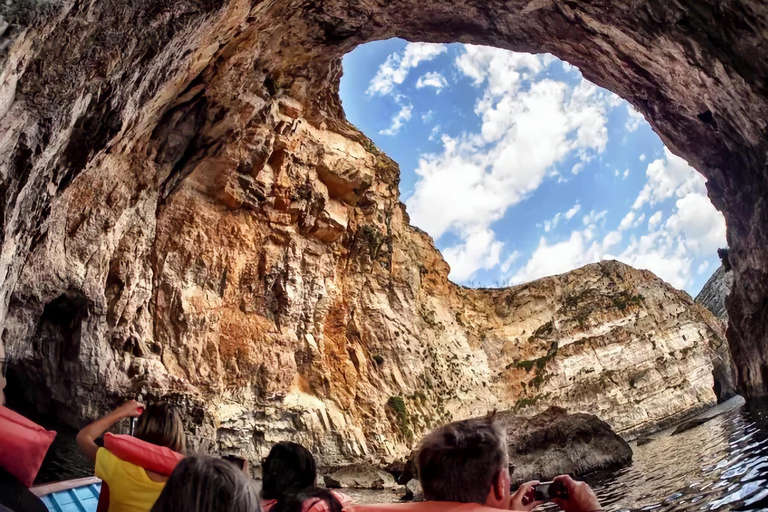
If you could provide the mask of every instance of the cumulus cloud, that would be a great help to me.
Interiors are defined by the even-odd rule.
[[[484,229],[470,232],[466,234],[463,243],[443,251],[444,256],[451,266],[451,275],[455,280],[462,281],[467,280],[476,271],[481,268],[490,269],[499,264],[501,251],[503,243],[495,240],[495,233],[489,229]]]
[[[429,72],[417,79],[416,88],[434,87],[439,94],[440,90],[448,85],[447,81],[444,76],[439,73],[435,72]]]
[[[575,216],[580,210],[581,209],[581,205],[577,203],[565,213],[565,217],[568,221],[569,220]]]
[[[718,247],[726,246],[726,228],[725,221],[721,213],[717,211],[705,195],[697,193],[691,193],[676,201],[676,211],[666,222],[665,227],[670,233],[683,235],[685,244],[691,253],[700,256],[714,254]]]
[[[644,161],[646,160],[646,156],[645,154],[641,154],[639,158],[640,161]]]
[[[486,250],[482,255],[468,244],[473,240],[479,240],[479,233],[491,234],[490,225],[504,217],[507,209],[530,195],[548,177],[558,175],[557,166],[571,154],[583,162],[605,150],[608,139],[606,126],[610,95],[583,79],[575,86],[539,76],[553,58],[468,45],[465,52],[456,59],[457,69],[477,87],[483,87],[482,98],[476,103],[475,112],[481,120],[479,133],[466,133],[453,137],[442,135],[442,153],[422,155],[416,171],[419,178],[407,203],[412,222],[438,239],[447,231],[457,235],[461,242],[443,252],[452,269],[451,278],[461,281],[475,264],[475,270],[487,267],[496,240],[485,239]]]
[[[393,116],[390,127],[379,132],[380,134],[385,135],[392,136],[398,133],[405,123],[411,119],[412,115],[413,106],[408,104],[409,105],[402,105],[400,110]]]
[[[620,222],[618,229],[619,231],[623,231],[630,228],[633,224],[635,219],[635,214],[633,211],[629,211],[625,216]]]
[[[652,207],[659,202],[670,198],[674,196],[681,197],[693,192],[706,194],[705,179],[682,159],[678,157],[665,148],[663,157],[648,164],[646,171],[647,180],[646,184],[639,194],[632,208],[637,209],[649,202]]]
[[[664,157],[650,163],[646,171],[647,181],[632,208],[621,221],[619,231],[637,227],[644,221],[646,215],[639,210],[646,204],[653,205],[676,197],[672,213],[664,223],[662,210],[654,212],[647,221],[648,232],[641,236],[632,236],[630,242],[616,258],[638,268],[648,269],[677,288],[690,287],[693,281],[693,265],[696,259],[714,254],[718,247],[725,245],[726,228],[724,219],[707,198],[703,178],[684,161],[665,149]],[[703,273],[709,265],[705,261],[697,265],[696,272]]]
[[[701,275],[702,274],[709,268],[709,263],[708,261],[704,261],[698,266],[697,270],[697,274]]]
[[[402,84],[408,76],[409,72],[423,62],[432,60],[439,55],[447,51],[447,46],[443,44],[417,43],[408,43],[402,53],[392,53],[381,66],[372,80],[366,92],[370,95],[386,95],[392,93],[396,85]]]
[[[597,223],[604,219],[606,212],[592,212],[586,218],[594,220],[594,222],[587,224],[585,229],[572,231],[568,239],[551,245],[543,236],[526,264],[515,273],[510,280],[510,284],[517,284],[534,280],[543,277],[567,272],[575,268],[604,259],[607,251],[622,240],[619,232],[612,232],[605,236],[602,241],[595,240],[595,234],[598,229]]]
[[[649,219],[648,224],[649,230],[653,231],[662,223],[663,213],[660,211],[656,211]]]

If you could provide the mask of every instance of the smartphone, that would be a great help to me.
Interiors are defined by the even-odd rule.
[[[567,499],[567,490],[560,482],[545,482],[534,486],[534,496],[535,501],[548,501],[554,498]]]

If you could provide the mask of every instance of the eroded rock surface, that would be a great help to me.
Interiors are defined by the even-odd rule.
[[[0,330],[31,401],[77,425],[118,400],[142,391],[149,398],[169,395],[184,406],[193,440],[203,448],[260,457],[276,439],[293,439],[312,447],[329,462],[404,455],[417,434],[441,422],[497,409],[539,410],[549,403],[595,412],[626,436],[713,403],[711,349],[723,341],[720,323],[689,299],[648,274],[610,262],[509,290],[466,290],[449,283],[447,266],[426,235],[411,227],[397,192],[398,167],[345,120],[338,96],[341,55],[366,41],[396,36],[425,41],[461,41],[526,51],[548,51],[580,67],[587,78],[633,102],[675,153],[682,154],[709,179],[710,198],[726,215],[735,283],[728,303],[731,345],[737,358],[741,389],[752,397],[766,393],[768,258],[768,209],[764,207],[767,101],[766,5],[760,1],[607,3],[531,1],[410,2],[151,0],[132,2],[65,0],[0,4],[0,210]]]
[[[733,285],[733,273],[727,270],[721,265],[712,275],[705,284],[695,300],[707,308],[717,317],[727,322],[728,316],[726,306],[726,298],[729,294]]]
[[[501,419],[507,430],[510,462],[516,466],[512,474],[513,485],[533,480],[547,481],[561,474],[582,475],[596,471],[619,467],[632,461],[632,449],[622,438],[612,431],[609,425],[592,414],[569,414],[562,408],[552,407],[531,418],[502,415]]]

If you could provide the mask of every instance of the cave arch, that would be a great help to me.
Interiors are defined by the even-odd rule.
[[[645,116],[664,143],[708,178],[709,197],[726,218],[735,285],[729,300],[729,340],[739,372],[739,391],[751,397],[768,395],[768,307],[768,226],[766,153],[768,146],[768,6],[755,0],[724,3],[713,1],[587,2],[572,0],[451,1],[356,3],[338,0],[268,1],[146,1],[117,9],[107,0],[90,4],[69,0],[42,12],[2,6],[0,13],[13,23],[6,31],[9,43],[0,54],[0,120],[6,136],[0,141],[3,245],[0,260],[0,326],[12,352],[26,343],[41,317],[22,308],[10,314],[9,303],[48,303],[75,284],[93,306],[94,340],[148,339],[165,367],[186,378],[203,375],[222,380],[221,373],[258,375],[260,398],[278,396],[292,384],[268,375],[278,363],[294,371],[315,353],[321,333],[335,355],[347,353],[345,343],[371,343],[353,307],[343,300],[324,299],[316,310],[300,312],[294,302],[297,270],[286,262],[286,247],[308,238],[342,246],[346,265],[339,272],[369,272],[400,283],[415,283],[399,300],[415,305],[428,293],[439,293],[448,276],[445,266],[424,241],[407,249],[429,264],[401,270],[402,243],[390,234],[391,222],[408,222],[396,195],[397,167],[345,119],[338,95],[341,57],[360,43],[393,37],[425,42],[465,42],[534,53],[548,52],[580,68],[586,79],[623,97]],[[257,322],[240,322],[244,315],[263,312],[268,277],[277,275],[288,288],[275,316],[295,330],[285,345],[303,356],[285,361],[276,353],[259,354],[246,340],[268,335]],[[257,241],[248,229],[231,236],[211,226],[220,226],[214,212],[256,212],[273,233]],[[185,252],[207,240],[243,253],[259,250],[260,256],[235,277],[216,249],[198,259]],[[352,397],[314,366],[306,368],[298,384],[333,394],[342,408],[353,403]],[[191,311],[194,304],[205,312],[218,311],[235,288],[239,299],[218,322],[216,343]],[[286,172],[309,167],[312,180],[322,182],[327,198],[280,184]],[[312,332],[311,314],[333,317],[322,332]],[[206,289],[205,301],[191,302],[186,291]],[[125,286],[106,297],[107,277]],[[363,229],[362,219],[376,220],[378,229]],[[183,219],[201,219],[194,233]],[[202,193],[210,209],[189,198]],[[291,153],[298,147],[308,148],[300,159]],[[263,205],[267,192],[274,196],[268,208]],[[95,135],[82,127],[105,127]]]

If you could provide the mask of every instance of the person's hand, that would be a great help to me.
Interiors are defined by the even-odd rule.
[[[566,512],[594,512],[603,510],[595,494],[588,484],[580,481],[576,481],[567,475],[562,475],[555,478],[554,481],[559,482],[566,488],[568,495],[568,500],[556,498],[552,500]]]
[[[508,509],[516,511],[529,511],[542,503],[541,501],[535,501],[534,486],[540,483],[539,481],[530,481],[521,485],[515,493],[510,498],[510,505]]]
[[[135,400],[130,400],[119,407],[115,412],[120,418],[137,417],[141,415],[144,411],[145,407],[144,405]]]

